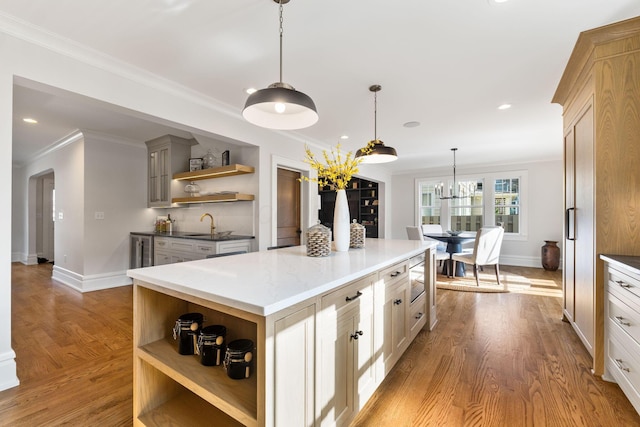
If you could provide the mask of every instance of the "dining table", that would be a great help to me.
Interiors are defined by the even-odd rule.
[[[452,234],[448,233],[430,233],[424,234],[425,237],[447,243],[446,252],[449,253],[449,260],[446,261],[443,266],[442,273],[449,277],[453,276],[460,277],[465,277],[465,266],[463,262],[456,263],[455,271],[453,271],[454,263],[452,257],[454,253],[459,253],[463,252],[462,248],[462,244],[476,239],[476,233],[471,231],[465,232]]]

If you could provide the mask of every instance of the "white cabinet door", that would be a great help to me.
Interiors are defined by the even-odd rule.
[[[409,340],[409,319],[410,287],[408,282],[403,281],[385,287],[385,298],[382,312],[384,333],[383,336],[383,352],[384,374],[388,373],[408,346]]]
[[[315,425],[314,397],[315,381],[315,304],[307,307],[276,321],[275,326],[274,354],[275,368],[273,386],[275,398],[275,426],[290,426],[311,427]]]
[[[322,308],[318,330],[320,335],[318,356],[317,383],[317,405],[322,426],[340,426],[347,425],[372,394],[376,387],[374,363],[373,364],[374,350],[373,283],[377,275],[373,274],[355,282],[327,295],[322,298]]]

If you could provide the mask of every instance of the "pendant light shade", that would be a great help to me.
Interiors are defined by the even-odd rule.
[[[356,154],[356,158],[361,158],[361,163],[368,163],[372,164],[377,163],[385,163],[397,160],[397,151],[392,147],[386,146],[382,141],[377,138],[377,92],[381,90],[381,85],[373,85],[368,89],[374,93],[374,140],[369,142],[367,147],[357,150]]]
[[[317,122],[318,116],[314,102],[309,96],[284,83],[274,83],[267,88],[259,90],[250,95],[246,102],[243,112],[243,117],[251,123],[265,128],[286,130],[299,129],[311,126]]]
[[[317,122],[318,116],[315,104],[309,96],[296,90],[290,85],[282,81],[282,42],[283,32],[282,5],[288,3],[290,0],[272,0],[280,5],[280,81],[270,85],[265,89],[259,90],[250,95],[245,104],[242,114],[247,121],[258,126],[272,129],[291,130],[309,127]]]

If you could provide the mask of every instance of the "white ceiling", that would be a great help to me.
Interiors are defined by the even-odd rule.
[[[383,90],[378,93],[378,137],[398,150],[399,161],[385,165],[394,172],[451,165],[451,147],[458,147],[458,165],[484,163],[560,159],[562,135],[561,108],[550,101],[580,31],[640,15],[639,0],[513,0],[497,5],[491,0],[386,0],[292,0],[284,6],[284,81],[313,98],[321,118],[315,126],[294,132],[307,140],[335,146],[343,133],[351,137],[341,144],[353,151],[373,138],[373,95],[368,89],[371,84],[380,84]],[[271,0],[23,0],[0,0],[0,14],[67,38],[219,100],[239,116],[247,96],[243,91],[247,87],[263,88],[278,80],[278,6]],[[14,99],[14,162],[19,163],[79,128],[143,141],[171,132],[184,137],[184,131],[171,128],[108,105],[88,104],[78,97],[61,97],[16,85]],[[40,124],[31,127],[20,121],[25,116],[36,116]],[[496,109],[503,102],[514,106],[505,112]],[[408,121],[420,121],[420,127],[402,127]]]

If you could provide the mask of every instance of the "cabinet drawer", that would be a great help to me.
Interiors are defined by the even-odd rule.
[[[251,242],[246,240],[240,241],[234,241],[222,242],[218,243],[217,249],[217,253],[221,254],[233,252],[251,252]]]
[[[607,281],[608,291],[613,294],[626,304],[631,307],[636,311],[640,312],[640,280],[636,277],[616,268],[609,264],[608,269],[608,276]]]
[[[193,244],[193,251],[199,256],[205,259],[207,255],[216,254],[216,246],[215,242],[202,242],[198,241]]]
[[[606,362],[609,372],[617,379],[620,386],[632,402],[638,402],[640,386],[640,362],[637,355],[640,355],[640,346],[622,332],[613,328],[608,335],[605,343],[607,357]]]
[[[375,273],[374,273],[340,288],[322,297],[322,301],[321,305],[323,309],[330,307],[336,311],[342,308],[358,307],[360,305],[373,305],[373,291],[372,284]]]
[[[615,296],[610,293],[609,292],[607,300],[607,313],[609,325],[609,328],[619,328],[627,334],[636,342],[640,344],[640,314],[632,309]]]
[[[154,240],[154,250],[167,250],[169,247],[169,239],[162,237],[155,237]]]
[[[426,294],[423,294],[411,303],[410,310],[410,316],[409,320],[410,324],[410,330],[411,338],[415,337],[419,331],[426,323]]]
[[[388,284],[402,279],[407,277],[408,275],[409,264],[407,260],[384,269],[379,272],[380,281],[381,279],[386,284]]]

